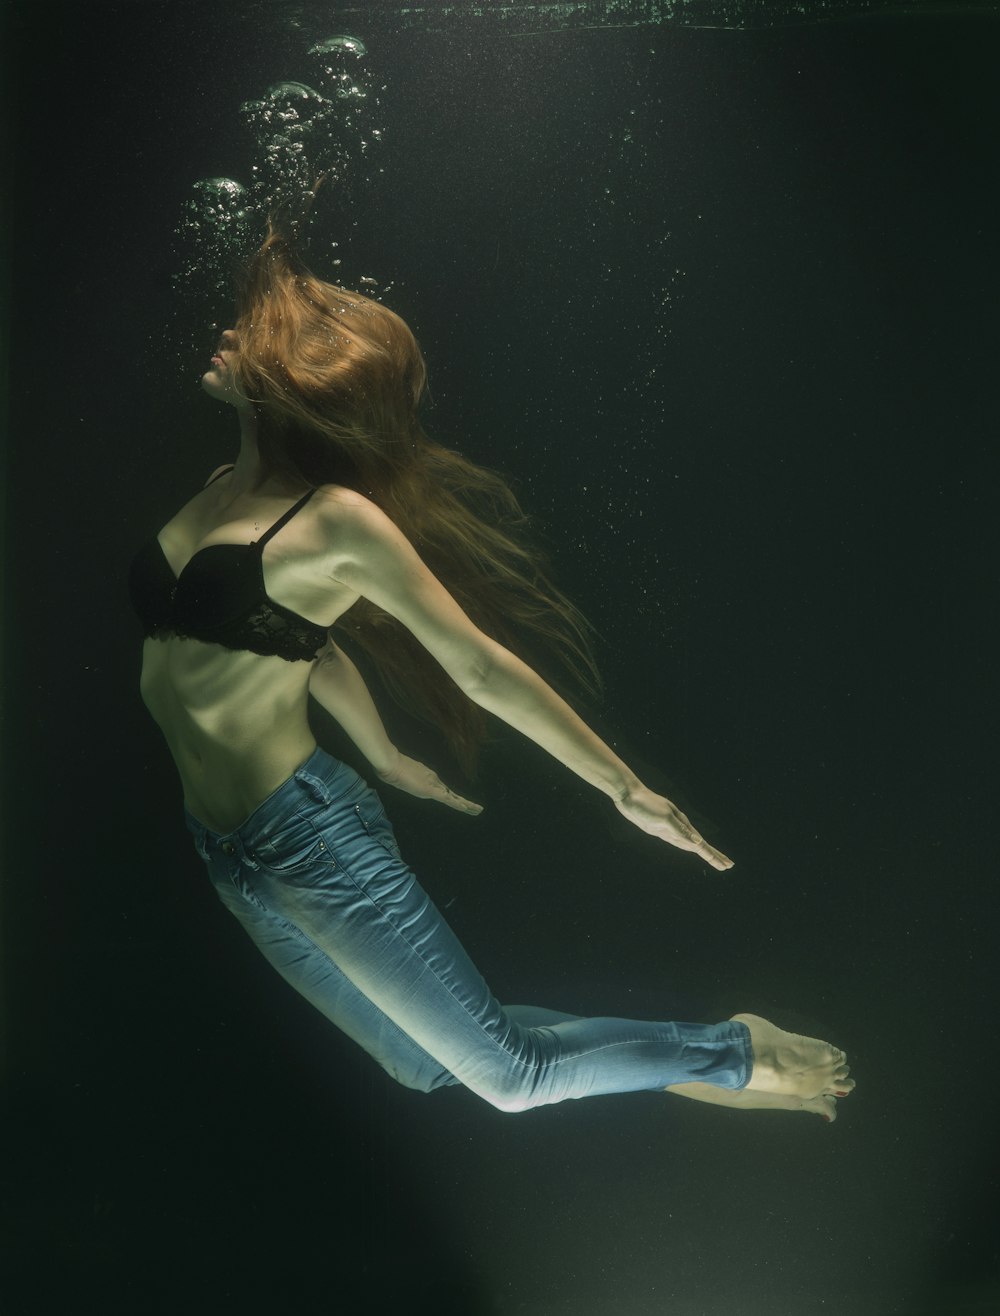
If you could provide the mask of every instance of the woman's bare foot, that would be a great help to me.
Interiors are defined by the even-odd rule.
[[[846,1096],[855,1088],[855,1081],[848,1078],[849,1070],[844,1053],[826,1042],[787,1032],[766,1020],[753,1014],[736,1014],[731,1019],[745,1024],[750,1032],[753,1060],[751,1077],[743,1091],[803,1098],[807,1102],[829,1096]]]
[[[837,1116],[837,1103],[834,1095],[824,1095],[811,1098],[806,1098],[784,1094],[757,1091],[725,1089],[698,1081],[668,1086],[665,1091],[707,1103],[737,1109],[765,1109],[808,1112],[820,1115],[828,1122],[833,1122]],[[846,1092],[842,1084],[840,1090]]]

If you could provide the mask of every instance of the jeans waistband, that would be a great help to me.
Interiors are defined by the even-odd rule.
[[[326,805],[351,793],[359,793],[367,788],[366,783],[346,764],[317,747],[307,760],[257,806],[238,827],[227,833],[216,832],[204,825],[184,807],[185,823],[202,855],[212,846],[232,852],[252,849],[254,840],[267,830],[268,824],[286,814],[294,801],[300,799],[303,790],[317,803]]]

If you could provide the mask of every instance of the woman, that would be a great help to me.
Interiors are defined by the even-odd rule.
[[[427,440],[415,416],[427,380],[419,346],[403,321],[380,304],[313,278],[273,224],[245,276],[235,330],[227,330],[201,384],[212,397],[235,408],[240,423],[240,452],[139,552],[130,573],[133,601],[145,628],[142,697],[167,740],[183,784],[186,821],[218,894],[278,972],[403,1084],[422,1091],[461,1082],[501,1110],[514,1111],[591,1094],[660,1088],[724,1105],[811,1110],[833,1120],[835,1100],[853,1088],[842,1052],[744,1013],[717,1025],[582,1018],[539,1008],[499,1005],[403,860],[378,796],[352,770],[317,747],[306,718],[309,693],[337,719],[384,783],[469,813],[481,811],[391,744],[358,670],[330,635],[335,624],[371,653],[391,689],[442,726],[466,767],[472,763],[486,710],[521,731],[610,798],[629,822],[723,870],[732,866],[670,802],[649,790],[513,650],[523,638],[546,641],[576,669],[588,667],[585,622],[548,582],[514,533],[518,507],[504,481]]]

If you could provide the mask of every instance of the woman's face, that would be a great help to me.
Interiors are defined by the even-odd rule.
[[[234,331],[228,328],[221,335],[216,354],[212,358],[211,367],[202,377],[201,382],[203,389],[213,398],[230,403],[238,408],[250,405],[248,401],[236,392],[231,372],[231,363],[237,352],[238,340]]]

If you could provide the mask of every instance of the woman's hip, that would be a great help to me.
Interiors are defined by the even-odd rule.
[[[391,865],[403,868],[392,827],[377,794],[352,768],[318,748],[236,828],[225,834],[208,829],[185,808],[185,820],[199,853],[213,871],[220,867],[232,873],[234,865],[278,881],[307,878],[318,882],[336,870],[363,881]]]

